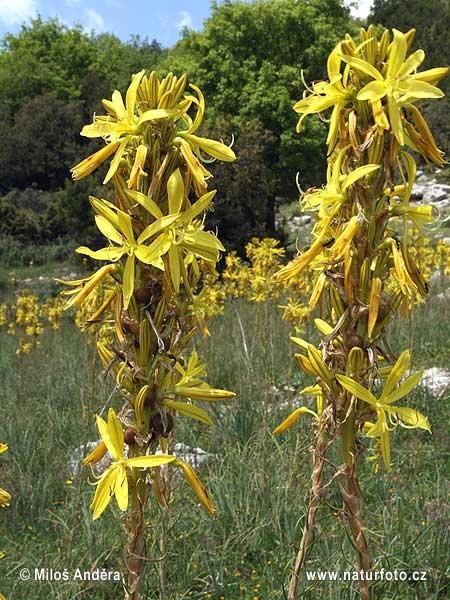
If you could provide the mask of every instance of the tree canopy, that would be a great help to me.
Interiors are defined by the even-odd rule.
[[[5,141],[0,148],[0,207],[4,215],[5,195],[22,210],[32,211],[32,202],[22,208],[18,199],[22,190],[28,199],[45,192],[46,207],[54,203],[53,226],[33,236],[40,240],[57,235],[77,236],[76,229],[85,228],[87,220],[80,188],[70,182],[69,170],[79,159],[98,147],[95,143],[79,136],[81,126],[91,121],[93,112],[104,113],[100,99],[110,97],[114,89],[126,91],[132,74],[144,68],[165,75],[170,69],[177,74],[185,73],[203,89],[208,106],[208,127],[229,143],[234,135],[238,158],[235,165],[212,165],[211,169],[221,189],[216,200],[216,212],[212,218],[230,247],[242,247],[251,235],[273,235],[275,201],[291,201],[297,197],[296,172],[304,189],[323,181],[326,161],[326,125],[319,120],[306,119],[301,137],[295,131],[297,116],[292,108],[310,81],[326,77],[325,67],[328,54],[346,32],[354,33],[357,27],[343,0],[226,0],[212,3],[212,10],[201,31],[184,30],[182,39],[170,49],[165,49],[157,42],[135,36],[125,43],[111,33],[87,34],[80,26],[68,27],[55,19],[43,20],[39,17],[23,25],[18,35],[6,34],[0,42],[0,134]],[[416,44],[426,50],[428,67],[449,64],[448,48],[442,44],[450,25],[450,9],[448,0],[374,0],[370,21],[405,31],[417,27]],[[448,99],[443,103],[424,105],[424,112],[437,133],[438,142],[448,149],[447,120],[444,112],[448,107]],[[224,207],[231,204],[237,219],[230,219]],[[64,206],[77,206],[76,218],[70,216]],[[0,235],[12,228],[5,221],[0,227]]]

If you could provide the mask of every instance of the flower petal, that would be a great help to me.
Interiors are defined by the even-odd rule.
[[[371,405],[377,405],[377,399],[372,393],[357,382],[345,375],[337,374],[336,378],[340,384],[344,388],[353,395]]]
[[[122,464],[120,464],[117,469],[117,473],[115,483],[115,487],[114,491],[119,509],[123,511],[127,509],[128,505],[128,480],[125,466]]]
[[[412,391],[417,385],[421,379],[423,374],[423,371],[414,374],[409,377],[398,387],[384,398],[383,404],[390,404],[398,400]]]
[[[117,465],[112,464],[97,483],[96,491],[91,506],[93,510],[93,521],[99,518],[106,508],[115,490],[116,484],[116,478],[118,474]]]
[[[385,410],[402,422],[411,427],[424,429],[431,433],[431,428],[427,417],[422,414],[414,409],[409,407],[385,407]]]

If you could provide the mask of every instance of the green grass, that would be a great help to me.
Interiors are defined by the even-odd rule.
[[[236,390],[238,399],[213,406],[214,429],[180,416],[177,423],[176,440],[206,449],[212,456],[199,473],[217,505],[217,518],[211,518],[199,505],[182,478],[176,478],[176,499],[171,512],[171,541],[168,553],[170,599],[284,600],[307,507],[310,470],[311,423],[306,415],[296,428],[275,439],[269,432],[287,415],[296,391],[311,381],[294,366],[288,329],[274,306],[270,308],[265,325],[263,305],[239,303],[238,308],[244,327],[250,360],[246,359],[235,311],[230,305],[211,325],[211,337],[196,340],[197,349],[208,360],[211,385]],[[0,440],[9,443],[9,451],[2,455],[0,484],[14,496],[10,507],[1,511],[0,548],[7,554],[0,564],[0,589],[9,600],[118,599],[124,595],[120,582],[20,582],[19,569],[39,567],[55,570],[98,567],[126,573],[121,552],[127,536],[114,501],[100,519],[93,524],[89,507],[93,494],[91,473],[85,469],[68,484],[68,463],[71,451],[88,440],[97,440],[93,417],[111,397],[111,406],[121,406],[110,382],[104,383],[99,368],[92,370],[92,350],[68,318],[60,332],[44,332],[42,346],[23,358],[15,354],[17,340],[1,332],[0,379],[2,383],[2,419],[0,423]],[[427,571],[427,581],[415,584],[402,582],[378,583],[373,588],[374,599],[428,600],[448,598],[450,591],[445,569],[449,563],[448,514],[449,445],[448,441],[449,391],[440,400],[419,388],[407,402],[429,416],[434,434],[398,429],[393,435],[393,472],[373,474],[373,464],[363,460],[360,481],[365,497],[365,517],[376,568]],[[449,307],[431,298],[427,306],[417,308],[414,319],[393,325],[394,349],[407,348],[412,335],[415,367],[449,365]],[[309,570],[353,570],[354,552],[342,529],[339,496],[332,486],[326,492],[308,565]],[[357,599],[357,583],[309,582],[302,578],[302,598],[310,600]],[[147,546],[149,559],[157,560],[160,511],[153,501],[148,514]],[[147,563],[145,599],[159,600],[156,563]],[[270,408],[264,429],[264,398]],[[311,326],[306,335],[314,336]]]

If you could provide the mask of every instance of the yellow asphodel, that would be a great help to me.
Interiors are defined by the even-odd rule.
[[[97,483],[97,487],[91,507],[93,511],[93,520],[99,518],[106,508],[112,496],[115,495],[120,510],[126,510],[128,506],[128,481],[127,468],[140,468],[144,469],[156,467],[173,462],[176,458],[170,455],[142,456],[124,459],[124,435],[122,427],[112,407],[109,411],[107,424],[100,416],[97,416],[97,425],[104,444],[114,460],[110,467],[104,472]]]
[[[448,69],[436,69],[415,74],[414,73],[423,61],[425,57],[423,50],[418,50],[406,58],[408,44],[406,35],[393,28],[394,38],[390,46],[385,77],[381,72],[368,62],[360,58],[339,54],[340,58],[356,69],[375,79],[359,90],[357,97],[358,101],[370,101],[374,107],[379,109],[378,102],[386,96],[390,124],[393,132],[400,145],[405,145],[405,140],[401,108],[423,98],[441,98],[444,94],[440,89],[431,84],[429,80],[436,82],[447,74]]]
[[[347,87],[348,68],[343,77],[340,72],[342,59],[339,55],[340,47],[340,43],[329,56],[327,66],[329,82],[321,81],[312,84],[312,93],[295,104],[293,108],[296,112],[301,113],[297,126],[297,132],[301,131],[302,122],[307,115],[322,112],[332,107],[333,109],[330,120],[330,127],[327,139],[328,149],[329,154],[334,146],[337,138],[339,123],[339,116],[342,110],[355,94],[354,88]]]
[[[150,225],[135,239],[132,222],[130,215],[117,208],[117,229],[104,215],[97,215],[95,219],[98,228],[109,241],[115,242],[118,246],[111,246],[94,251],[86,247],[80,247],[75,250],[79,253],[87,255],[97,260],[118,261],[123,255],[127,255],[123,277],[123,290],[124,308],[127,308],[134,290],[135,272],[135,258],[146,264],[152,265],[164,271],[164,265],[161,256],[167,252],[170,246],[170,240],[162,233],[178,218],[179,214],[163,216]],[[143,243],[157,234],[156,239],[148,246]]]
[[[335,213],[333,209],[338,208],[343,204],[348,201],[354,184],[371,173],[379,169],[381,165],[375,164],[371,164],[360,166],[350,172],[346,172],[343,166],[349,147],[347,146],[340,150],[333,163],[330,160],[327,175],[327,185],[322,189],[307,191],[302,198],[302,205],[305,210],[311,209],[319,211],[319,216],[323,218]]]
[[[423,372],[419,372],[410,376],[397,387],[395,387],[400,381],[406,372],[410,361],[410,354],[407,349],[401,355],[391,370],[379,399],[374,396],[370,391],[346,375],[336,375],[338,382],[352,395],[367,403],[377,415],[376,423],[366,422],[363,428],[369,437],[380,437],[382,455],[387,471],[391,470],[389,431],[400,425],[406,428],[420,428],[432,432],[427,418],[413,408],[392,406],[392,404],[412,391],[420,381]]]

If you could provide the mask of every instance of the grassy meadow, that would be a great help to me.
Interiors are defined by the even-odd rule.
[[[176,440],[205,449],[210,457],[199,473],[216,504],[217,516],[212,518],[202,509],[184,480],[175,478],[176,492],[170,518],[168,600],[282,600],[287,597],[288,582],[307,509],[310,471],[311,422],[306,414],[286,433],[276,438],[270,433],[299,400],[295,392],[312,382],[294,363],[288,327],[275,304],[238,301],[236,305],[226,304],[224,312],[210,323],[211,337],[193,339],[198,352],[207,360],[210,385],[236,391],[237,399],[207,407],[216,425],[211,428],[182,416],[177,419]],[[88,570],[97,567],[126,574],[122,549],[126,535],[114,500],[100,519],[93,523],[89,506],[93,496],[92,473],[81,466],[73,477],[67,467],[73,449],[98,438],[93,415],[107,406],[120,407],[111,379],[104,380],[92,346],[75,326],[70,315],[65,317],[59,331],[44,330],[40,345],[28,355],[16,355],[18,338],[0,329],[0,376],[2,396],[1,440],[10,446],[1,459],[1,485],[12,494],[11,506],[2,510],[0,548],[6,553],[0,564],[0,588],[9,600],[120,599],[124,593],[120,582],[71,581],[23,582],[19,576],[21,569]],[[393,470],[389,475],[382,469],[374,476],[374,462],[362,459],[361,481],[365,496],[365,518],[376,569],[427,571],[426,582],[379,582],[372,588],[375,600],[438,600],[450,596],[448,517],[449,444],[448,431],[450,389],[439,398],[420,387],[406,401],[429,417],[434,435],[399,428],[392,434]],[[444,367],[450,364],[450,308],[445,299],[437,299],[438,283],[424,306],[418,306],[412,317],[393,325],[394,351],[412,344],[414,369],[433,366]],[[311,570],[354,570],[354,551],[342,528],[339,498],[332,486],[324,491],[324,502],[319,514],[319,532],[315,537],[307,568]],[[146,586],[145,599],[159,600],[158,576],[160,509],[154,500],[148,508]],[[303,574],[301,598],[312,600],[358,599],[358,583],[308,582]],[[54,274],[49,266],[19,269],[15,275],[16,291],[23,289],[22,279]],[[46,278],[33,289],[45,297],[54,287]],[[241,318],[248,348],[248,361],[235,309]],[[312,340],[316,334],[313,325],[306,325],[306,336]],[[5,284],[2,295],[11,301],[13,290]],[[330,463],[328,477],[334,472]]]

